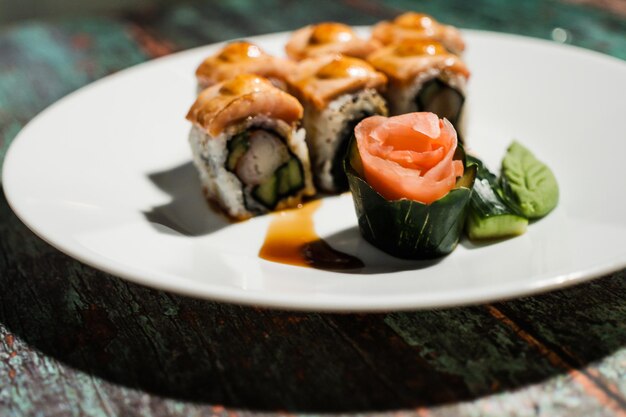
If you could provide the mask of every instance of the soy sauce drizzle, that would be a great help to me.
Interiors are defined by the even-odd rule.
[[[365,264],[356,257],[334,249],[325,241],[318,236],[314,228],[313,215],[321,205],[321,200],[315,200],[305,204],[300,208],[281,211],[272,214],[273,218],[268,228],[263,246],[259,252],[259,257],[269,261],[298,266],[309,267],[326,270],[340,270],[362,268]]]

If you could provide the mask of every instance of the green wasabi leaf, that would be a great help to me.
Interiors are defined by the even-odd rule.
[[[500,181],[503,191],[503,197],[521,214],[529,219],[536,219],[544,216],[557,206],[559,195],[559,188],[555,177],[549,167],[539,160],[525,147],[514,141],[509,147],[502,163],[502,169]]]

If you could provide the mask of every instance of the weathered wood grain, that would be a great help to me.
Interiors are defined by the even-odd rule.
[[[573,6],[557,0],[527,0],[519,2],[503,2],[499,0],[480,0],[469,2],[461,0],[440,1],[434,2],[406,0],[390,0],[383,3],[397,10],[419,10],[430,14],[443,21],[463,28],[485,30],[510,33],[546,39],[559,39],[555,34],[554,29],[562,29],[566,36],[565,43],[583,47],[626,59],[626,19],[609,11],[582,6]],[[352,4],[378,4],[378,2],[370,0],[353,0]]]
[[[601,9],[610,11],[620,15],[626,19],[626,3],[621,0],[565,0],[568,2],[576,4],[582,4]]]
[[[115,20],[103,18],[91,18],[57,23],[27,23],[0,30],[0,170],[7,149],[14,137],[25,124],[43,109],[65,95],[90,82],[109,74],[146,60],[148,57],[132,39],[127,26]]]
[[[607,368],[602,365],[603,358],[613,356],[623,358],[625,354],[626,338],[626,271],[621,271],[609,279],[574,288],[568,291],[568,297],[560,297],[560,293],[551,293],[536,297],[500,304],[496,307],[526,333],[534,335],[541,344],[564,360],[563,366],[573,369],[584,367],[588,362],[600,362],[585,372],[585,376],[607,392],[609,397],[626,410],[626,393],[624,381],[615,374],[624,375],[626,368],[614,360],[610,361],[614,367]],[[581,329],[584,329],[585,339],[580,341]]]
[[[418,10],[432,15],[444,22],[464,28],[504,32],[547,39],[554,39],[626,59],[626,19],[619,15],[600,9],[567,4],[557,0],[526,0],[522,2],[503,2],[499,0],[477,0],[469,2],[464,0],[430,1],[400,0],[388,0],[384,2],[373,0],[316,1],[314,5],[280,0],[261,0],[256,2],[240,1],[225,2],[207,1],[177,6],[157,12],[133,15],[131,20],[149,31],[158,39],[165,41],[179,49],[184,49],[209,43],[273,32],[291,30],[316,21],[331,20],[364,25],[371,24],[381,19],[388,19],[406,10]],[[554,29],[563,29],[557,33]]]
[[[291,1],[272,0],[252,1],[231,1],[227,2],[209,1],[179,5],[157,12],[130,15],[131,21],[153,34],[158,40],[167,42],[179,49],[185,49],[209,43],[281,31],[292,30],[316,21],[325,20],[343,21],[352,24],[370,24],[383,17],[393,17],[393,12],[384,7],[378,7],[376,14],[366,13],[338,1],[318,1],[314,4]]]
[[[38,239],[19,222],[2,196],[0,200],[0,416],[58,415],[63,416],[138,416],[255,415],[259,412],[384,412],[390,415],[476,416],[613,416],[626,414],[626,332],[625,271],[564,291],[497,304],[447,310],[367,315],[303,314],[214,303],[181,297],[131,284],[78,263]],[[152,57],[214,41],[293,28],[318,20],[340,20],[361,25],[392,16],[403,8],[419,8],[445,21],[465,27],[500,30],[547,38],[555,26],[567,29],[572,43],[626,58],[625,21],[604,12],[536,0],[504,4],[495,0],[431,2],[348,0],[341,2],[237,1],[229,2],[199,2],[175,5],[125,19],[84,19],[46,24],[32,23],[0,31],[0,158],[19,129],[45,106],[87,82]]]
[[[63,415],[68,405],[79,410],[97,410],[100,415],[127,414],[142,401],[162,415],[173,415],[177,407],[190,411],[209,410],[208,406],[193,403],[219,405],[237,409],[307,411],[355,411],[390,410],[429,406],[442,413],[450,412],[451,404],[518,389],[524,392],[517,397],[541,403],[544,388],[561,397],[562,410],[597,410],[606,405],[577,384],[547,357],[483,307],[384,315],[316,315],[249,308],[189,299],[130,284],[77,263],[43,243],[17,221],[4,200],[0,200],[0,242],[3,300],[0,318],[2,339],[0,375],[9,375],[0,389],[0,403],[27,415],[49,405]],[[602,283],[596,283],[550,295],[556,305]],[[582,367],[611,353],[612,345],[599,345],[591,355],[580,357]],[[587,340],[583,327],[570,335],[572,344]],[[541,389],[524,387],[552,380]],[[545,317],[537,317],[550,331],[553,327]],[[537,303],[535,297],[514,303]],[[498,410],[510,403],[504,400]],[[570,402],[584,394],[576,404]],[[622,280],[620,275],[607,280]]]

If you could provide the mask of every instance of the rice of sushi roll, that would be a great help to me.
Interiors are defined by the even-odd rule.
[[[463,117],[468,78],[471,74],[463,61],[456,55],[449,52],[438,42],[430,40],[407,39],[385,47],[373,53],[368,57],[368,61],[372,66],[386,75],[389,79],[386,96],[391,116],[415,112],[434,112],[438,117],[448,119],[453,125],[461,138],[463,131]]]
[[[366,61],[341,55],[328,55],[311,58],[299,62],[289,79],[291,91],[304,104],[304,115],[303,124],[307,133],[306,141],[310,151],[313,173],[317,187],[325,192],[334,193],[346,191],[348,186],[342,163],[349,141],[353,134],[354,126],[367,117],[374,115],[387,115],[387,106],[380,92],[385,86],[387,79],[385,75],[375,70]]]
[[[342,23],[330,22],[325,22],[306,26],[293,32],[285,47],[288,58],[298,61],[305,58],[325,55],[333,53],[340,53],[345,55],[364,59],[369,54],[381,46],[379,41],[371,39],[366,39],[359,37],[351,27]]]
[[[286,91],[286,76],[290,71],[293,64],[288,60],[270,55],[265,52],[257,45],[246,41],[236,41],[227,44],[223,48],[213,55],[208,57],[197,67],[196,76],[199,91],[217,83],[230,79],[237,75],[246,73],[259,75],[269,80],[278,88]]]
[[[407,12],[398,16],[392,21],[384,21],[377,24],[373,27],[372,34],[372,38],[380,42],[384,45],[395,43],[406,39],[423,40],[432,40],[440,42],[447,50],[459,56],[465,50],[465,44],[460,32],[457,28],[439,23],[433,18],[425,14],[412,12]]]
[[[231,218],[241,220],[270,211],[297,206],[304,196],[312,196],[315,192],[311,176],[308,150],[304,141],[305,132],[299,126],[303,113],[303,108],[296,98],[275,87],[267,80],[259,76],[242,74],[230,80],[217,84],[202,91],[188,113],[186,118],[193,124],[189,136],[194,162],[199,172],[206,197],[220,208]]]

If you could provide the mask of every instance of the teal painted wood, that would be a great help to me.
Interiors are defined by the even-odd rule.
[[[65,95],[99,78],[138,63],[145,61],[148,57],[131,38],[128,26],[112,19],[92,18],[56,23],[28,23],[17,26],[10,26],[0,31],[0,166],[9,145],[24,124],[46,107]]]
[[[250,1],[244,0],[223,2],[201,2],[174,6],[163,13],[138,15],[133,16],[133,21],[149,30],[162,40],[166,40],[181,50],[209,43],[280,31],[292,30],[316,21],[331,20],[346,22],[352,24],[365,24],[374,23],[378,17],[363,12],[341,2],[333,1],[302,2],[273,0]],[[387,12],[384,17],[392,16]],[[381,11],[387,10],[380,6]]]
[[[0,197],[0,415],[142,416],[245,415],[283,410],[295,413],[333,411],[444,416],[610,416],[626,414],[626,352],[624,271],[592,283],[564,291],[498,304],[448,310],[368,315],[301,314],[250,308],[195,300],[137,286],[79,264],[42,242],[23,226]],[[235,37],[295,28],[311,21],[328,19],[367,24],[393,15],[403,7],[419,8],[456,25],[550,37],[552,26],[565,21],[588,27],[596,34],[571,38],[584,40],[583,45],[624,57],[624,21],[601,11],[533,0],[521,4],[479,0],[470,6],[459,0],[444,2],[414,2],[400,1],[292,2],[240,0],[229,2],[177,5],[154,14],[121,19],[91,19],[13,27],[0,31],[0,140],[4,149],[27,120],[58,97],[96,78],[168,51]]]
[[[272,32],[291,30],[315,21],[332,20],[364,25],[372,24],[381,19],[391,18],[405,10],[415,10],[431,14],[443,22],[465,28],[503,32],[548,39],[558,39],[567,43],[626,59],[626,18],[604,10],[586,6],[566,4],[557,0],[533,0],[517,1],[495,0],[445,0],[435,1],[413,0],[388,0],[384,2],[372,0],[351,0],[342,2],[316,1],[314,7],[300,2],[288,2],[277,0],[263,0],[252,2],[245,0],[224,2],[204,2],[171,7],[167,13],[138,15],[134,19],[142,25],[148,27],[161,37],[183,49],[208,43]],[[554,29],[562,30],[555,34]]]
[[[479,0],[470,2],[459,0],[439,1],[435,2],[406,0],[389,0],[384,3],[400,10],[411,9],[421,10],[459,27],[510,33],[547,39],[559,38],[560,34],[554,37],[553,30],[559,28],[566,31],[566,43],[591,49],[621,58],[626,60],[626,19],[618,15],[592,7],[567,4],[556,0],[529,0],[521,1]]]

